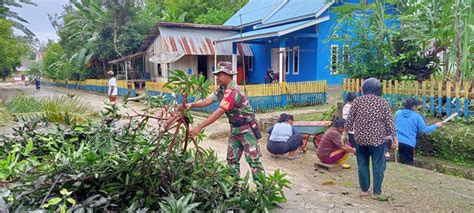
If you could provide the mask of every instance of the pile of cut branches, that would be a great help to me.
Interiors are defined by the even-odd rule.
[[[168,212],[207,211],[226,211],[230,210],[265,211],[286,200],[282,190],[290,184],[284,174],[279,171],[267,176],[259,176],[255,187],[250,188],[248,175],[236,181],[232,178],[230,169],[218,160],[213,150],[198,147],[202,136],[195,139],[188,137],[189,125],[192,120],[190,113],[184,108],[188,95],[199,98],[207,96],[208,83],[196,76],[188,76],[179,70],[170,80],[169,87],[179,95],[180,101],[165,105],[162,97],[149,98],[148,108],[143,111],[124,115],[120,114],[117,105],[108,106],[101,114],[101,121],[90,121],[82,124],[58,125],[48,131],[37,131],[23,127],[16,128],[14,137],[0,137],[0,210],[16,210],[21,211],[38,210],[82,212],[86,210],[99,211],[110,211],[129,210],[134,211],[161,210]]]

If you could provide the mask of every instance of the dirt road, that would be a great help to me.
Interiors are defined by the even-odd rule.
[[[314,169],[314,162],[316,161],[315,148],[310,146],[310,150],[305,154],[300,153],[297,160],[288,160],[284,158],[272,158],[266,150],[266,141],[262,138],[260,145],[263,155],[262,160],[267,172],[272,172],[277,169],[283,170],[291,182],[291,189],[285,190],[288,201],[284,204],[282,209],[276,209],[275,212],[303,212],[328,211],[332,212],[353,211],[367,211],[384,212],[388,211],[411,212],[474,212],[474,182],[456,177],[394,163],[388,163],[382,192],[395,198],[392,202],[381,202],[365,198],[359,198],[359,186],[357,176],[357,166],[355,162],[355,156],[351,156],[349,162],[353,168],[348,170],[332,173],[319,171]],[[0,85],[2,94],[10,96],[22,94],[43,97],[54,95],[74,94],[81,97],[97,110],[104,107],[105,95],[61,88],[45,87],[39,92],[34,91],[34,87],[28,87],[8,85]],[[206,134],[212,136],[203,141],[201,145],[215,150],[219,158],[225,161],[225,155],[227,147],[227,138],[229,127],[227,119],[223,118],[206,129]],[[290,110],[291,114],[306,113],[316,113],[320,110],[316,108],[302,110],[300,109]],[[241,161],[242,175],[249,171],[248,165],[243,158]],[[329,101],[333,102],[337,100],[339,94],[335,90],[329,96]],[[280,112],[258,114],[259,118],[274,116]],[[143,106],[139,103],[131,102],[130,106],[138,109]],[[323,185],[322,183],[329,180],[333,180],[335,184]]]

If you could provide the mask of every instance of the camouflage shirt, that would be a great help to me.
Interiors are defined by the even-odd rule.
[[[228,118],[231,124],[253,120],[255,118],[255,114],[245,94],[241,91],[239,86],[234,82],[236,81],[231,81],[227,87],[221,86],[209,96],[215,102],[220,101],[219,107],[225,111]]]

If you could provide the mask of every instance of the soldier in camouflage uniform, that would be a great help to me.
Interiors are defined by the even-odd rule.
[[[204,128],[216,121],[222,114],[226,114],[231,125],[231,131],[228,144],[227,155],[227,161],[233,172],[234,177],[237,178],[240,176],[240,166],[239,162],[243,152],[245,157],[251,168],[254,180],[257,173],[265,172],[263,166],[259,158],[261,155],[258,140],[261,136],[255,118],[255,114],[249,103],[247,98],[233,79],[236,72],[232,70],[232,64],[229,62],[218,62],[218,68],[213,72],[217,77],[220,87],[207,98],[198,102],[186,104],[188,108],[193,107],[205,107],[215,102],[220,101],[218,109],[214,112],[208,118],[191,130],[190,135],[194,138]]]

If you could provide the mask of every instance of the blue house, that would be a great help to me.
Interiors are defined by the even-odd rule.
[[[335,13],[331,12],[332,7],[345,3],[359,3],[359,0],[341,0],[336,3],[325,0],[250,0],[246,5],[227,21],[224,25],[240,28],[243,33],[217,40],[217,43],[224,42],[232,42],[233,54],[232,60],[236,70],[242,71],[242,64],[245,64],[245,75],[248,83],[255,84],[264,83],[268,72],[273,72],[279,82],[285,81],[289,82],[319,80],[327,80],[327,84],[341,84],[344,77],[339,71],[337,66],[338,60],[350,60],[346,55],[349,47],[339,42],[330,41],[333,29],[337,22]],[[253,55],[243,62],[239,61],[236,54],[241,43],[251,44]]]

